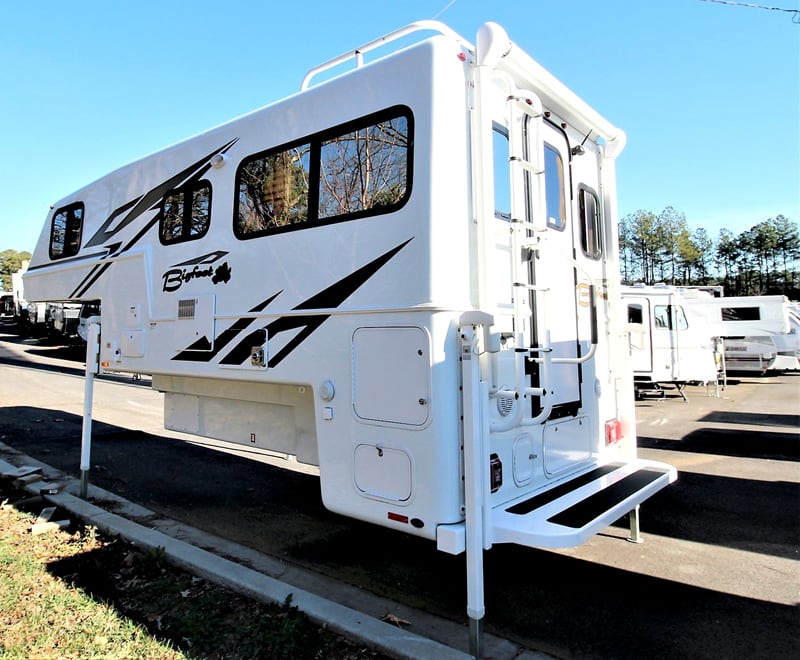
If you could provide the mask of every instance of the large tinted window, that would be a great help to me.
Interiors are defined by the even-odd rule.
[[[400,208],[408,198],[410,191],[413,135],[411,112],[406,108],[394,108],[306,138],[291,145],[253,155],[242,162],[237,173],[236,190],[235,234],[241,239],[389,212]]]
[[[210,220],[211,198],[211,187],[207,181],[200,181],[169,192],[165,195],[159,220],[159,238],[163,244],[176,243],[201,238],[208,231]]]
[[[50,248],[50,259],[57,259],[76,255],[80,249],[80,244],[83,225],[84,207],[83,203],[78,202],[59,209],[54,213],[51,227]]]
[[[298,223],[305,223],[308,219],[309,191],[309,161],[310,147],[307,143],[247,160],[240,168],[237,179],[237,197],[236,234],[241,236],[262,234],[268,231]]]
[[[323,141],[321,145],[318,218],[330,218],[395,206],[404,199],[407,189],[408,153],[409,141],[407,116],[398,116],[363,127]]]

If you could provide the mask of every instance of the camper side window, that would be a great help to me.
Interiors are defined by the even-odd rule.
[[[721,310],[721,316],[723,321],[755,321],[760,320],[760,308],[756,306],[757,307],[723,307]]]
[[[493,128],[493,163],[494,185],[494,209],[495,218],[509,221],[511,217],[509,157],[510,156],[508,132],[505,128],[495,124]]]
[[[581,221],[581,241],[584,254],[588,257],[594,259],[600,259],[602,252],[600,214],[598,198],[592,191],[582,187],[579,191],[579,206]]]
[[[682,307],[677,307],[670,305],[659,305],[654,307],[654,318],[656,328],[674,330],[674,329],[683,330],[688,328],[688,323]]]
[[[54,213],[52,222],[49,253],[52,260],[76,255],[80,248],[84,209],[84,205],[81,201],[59,209]]]
[[[405,204],[410,190],[411,168],[412,122],[410,110],[404,107],[394,107],[308,137],[297,143],[251,156],[244,160],[237,171],[234,234],[241,239],[390,212]]]
[[[211,185],[206,181],[200,181],[172,191],[166,194],[163,201],[159,221],[159,237],[162,244],[169,244],[198,239],[207,233],[210,222],[211,194]]]
[[[635,324],[643,324],[643,312],[642,305],[638,304],[628,304],[628,323]]]
[[[241,166],[237,176],[237,209],[235,230],[236,236],[245,237],[260,235],[273,230],[298,223],[305,223],[308,219],[310,145],[305,143],[277,152],[273,152],[246,160]]]
[[[563,163],[561,156],[556,149],[549,145],[545,145],[545,188],[547,212],[547,226],[563,231],[566,225],[565,183]]]
[[[408,119],[404,115],[377,122],[323,141],[320,153],[319,201],[318,219],[326,219],[394,206],[403,201],[407,191],[408,151]]]

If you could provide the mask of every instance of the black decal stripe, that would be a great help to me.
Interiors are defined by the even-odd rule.
[[[331,309],[339,306],[413,239],[409,239],[404,242],[296,306],[293,310],[320,309]],[[269,367],[275,367],[293,351],[328,318],[329,314],[318,314],[316,315],[290,316],[277,319],[266,326],[268,341],[282,332],[298,328],[304,328],[277,353],[269,359]],[[241,364],[249,358],[254,339],[252,334],[246,337],[229,353],[221,360],[220,364]]]
[[[108,268],[111,264],[109,261],[98,265],[87,275],[79,286],[73,293],[71,297],[82,297],[86,292]],[[148,222],[128,244],[121,248],[119,243],[109,246],[109,250],[106,259],[111,256],[116,256],[125,252],[138,242],[151,227],[156,223],[158,218],[156,217]]]
[[[302,319],[305,325],[304,329],[300,332],[279,351],[274,356],[270,356],[268,365],[271,369],[276,366],[296,348],[330,316],[328,315],[318,315],[320,316],[300,317],[295,318]],[[269,327],[268,325],[268,337],[269,335]]]
[[[198,354],[201,346],[207,346],[209,342],[208,338],[204,337],[200,339],[172,358],[173,360],[186,361],[207,362],[211,360],[228,344],[239,334],[252,324],[256,319],[252,318],[240,318],[224,331],[215,339],[213,351],[205,352]],[[263,311],[282,291],[280,291],[249,310],[252,313]]]
[[[210,159],[220,153],[226,153],[239,139],[235,138],[229,142],[176,175],[145,194],[119,207],[114,211],[90,240],[85,244],[84,248],[100,245],[128,225],[141,214],[158,207],[164,194],[173,188],[193,172],[198,179],[210,169]],[[72,293],[70,297],[82,297],[93,283],[106,271],[109,264],[97,264],[87,275]],[[158,220],[157,215],[125,246],[119,250],[120,243],[108,247],[108,251],[105,258],[123,253],[135,245]],[[131,209],[123,221],[113,230],[107,231],[109,226],[113,223],[118,216]]]
[[[174,188],[193,174],[202,176],[210,167],[210,159],[219,153],[224,153],[232,147],[239,138],[236,138],[225,145],[214,150],[188,167],[135,200],[126,204],[113,212],[84,247],[89,247],[103,243],[124,228],[143,213],[156,207],[165,193]],[[115,229],[108,231],[108,227],[114,222],[115,218],[133,205],[133,207],[125,218]]]
[[[294,310],[336,308],[341,304],[412,240],[409,239],[327,288],[298,305]]]
[[[197,257],[184,262],[173,265],[172,268],[179,268],[194,265],[210,264],[217,261],[229,253],[225,251],[216,251],[214,252]]]

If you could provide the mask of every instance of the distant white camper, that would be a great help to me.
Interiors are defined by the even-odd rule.
[[[781,295],[730,297],[714,297],[698,295],[687,300],[689,307],[704,318],[704,323],[714,335],[724,339],[726,364],[729,371],[754,371],[759,373],[800,369],[800,318],[786,297]]]
[[[685,399],[684,387],[689,383],[717,383],[722,367],[720,346],[704,325],[702,317],[695,315],[685,302],[683,295],[675,286],[623,286],[622,294],[630,343],[634,384],[637,394],[651,393],[664,394],[663,385],[674,386]]]
[[[152,374],[153,386],[164,393],[168,428],[261,448],[319,470],[323,502],[332,511],[434,540],[447,553],[467,552],[471,567],[494,542],[560,548],[583,543],[676,478],[674,467],[638,459],[627,337],[620,313],[615,166],[626,136],[521,51],[498,25],[486,24],[479,30],[476,48],[440,23],[422,22],[378,39],[310,71],[299,93],[124,167],[58,202],[49,214],[25,279],[29,299],[100,303],[102,371]],[[366,64],[364,54],[414,33],[417,42]],[[351,62],[356,68],[320,84],[310,83],[333,66]],[[483,615],[470,586],[468,612],[473,623]]]

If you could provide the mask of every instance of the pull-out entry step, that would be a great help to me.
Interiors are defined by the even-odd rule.
[[[627,463],[616,462],[597,466],[547,491],[509,506],[505,505],[492,510],[493,539],[495,543],[510,542],[532,547],[570,547],[579,545],[598,532],[624,516],[657,491],[676,480],[677,472],[672,466],[652,461],[636,460]]]

